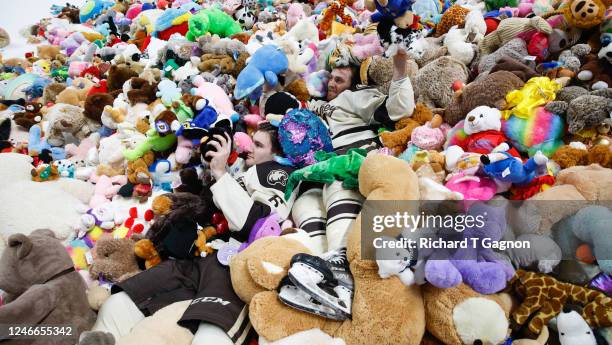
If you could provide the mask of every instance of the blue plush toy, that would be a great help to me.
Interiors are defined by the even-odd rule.
[[[182,136],[187,139],[194,140],[199,140],[205,136],[206,136],[211,125],[217,121],[218,115],[217,111],[211,106],[209,104],[208,100],[205,99],[205,105],[201,109],[198,114],[194,116],[193,120],[183,123],[176,133],[177,136]]]
[[[32,84],[24,89],[24,92],[28,98],[28,100],[32,100],[43,96],[44,89],[47,85],[51,83],[51,81],[52,80],[40,77],[34,80]]]
[[[65,150],[60,147],[53,147],[48,144],[46,140],[43,140],[41,136],[42,132],[40,127],[38,125],[34,125],[30,128],[29,133],[28,150],[30,154],[36,153],[39,155],[45,150],[51,151],[52,160],[61,160],[66,158]]]
[[[412,24],[403,19],[406,13],[412,10],[413,1],[409,0],[373,0],[376,10],[371,17],[371,22],[380,22],[386,20],[392,20],[399,28],[405,29]]]
[[[233,97],[237,100],[241,99],[256,92],[259,93],[264,82],[267,82],[271,87],[275,87],[278,82],[278,75],[287,71],[288,67],[288,61],[287,57],[281,48],[274,45],[264,45],[255,52],[246,66],[239,74],[237,80]]]
[[[114,1],[102,0],[89,0],[80,8],[79,17],[81,23],[86,23],[88,20],[93,19],[99,15],[105,10],[110,7],[114,5]]]
[[[524,164],[517,158],[506,152],[494,152],[490,154],[481,156],[481,161],[484,165],[484,172],[489,176],[501,182],[511,183],[517,185],[522,185],[527,184],[533,180],[536,176],[536,170],[541,166],[545,166],[549,159],[539,151]]]
[[[564,257],[569,258],[575,257],[578,247],[583,244],[587,244],[590,247],[600,269],[606,273],[612,274],[612,226],[612,211],[607,207],[595,205],[583,208],[573,215],[563,219],[554,225],[552,232],[555,240],[561,248]]]
[[[161,98],[163,105],[170,106],[175,101],[179,100],[182,94],[182,90],[172,81],[168,79],[163,79],[158,85],[158,91],[156,94],[156,96]]]

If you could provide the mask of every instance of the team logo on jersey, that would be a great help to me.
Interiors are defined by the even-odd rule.
[[[288,173],[283,170],[272,170],[267,176],[267,180],[270,185],[282,184],[281,185],[285,187],[288,179]]]

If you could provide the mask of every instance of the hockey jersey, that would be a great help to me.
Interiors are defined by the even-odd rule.
[[[405,116],[411,116],[415,106],[413,90],[410,79],[408,77],[391,82],[388,97],[376,88],[368,88],[355,91],[346,90],[341,93],[333,100],[329,102],[315,100],[308,102],[308,108],[323,119],[331,130],[333,149],[338,150],[348,146],[357,147],[369,141],[375,140],[378,136],[377,129],[378,125],[396,121]]]
[[[294,201],[299,191],[294,191],[288,200],[284,200],[284,193],[288,178],[295,168],[282,165],[274,161],[270,161],[250,167],[246,172],[235,179],[228,173],[225,174],[210,187],[216,205],[223,213],[228,222],[230,231],[235,232],[231,235],[238,241],[246,241],[253,226],[257,220],[268,215],[274,210],[283,220],[288,218]]]

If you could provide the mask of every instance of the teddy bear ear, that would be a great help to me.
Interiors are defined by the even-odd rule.
[[[22,234],[15,234],[10,236],[8,240],[8,244],[9,248],[15,250],[18,258],[21,259],[27,256],[30,252],[32,248],[32,243],[30,239],[26,235]]]
[[[55,234],[52,230],[48,229],[36,229],[38,230],[34,230],[30,235],[46,236],[56,239]]]

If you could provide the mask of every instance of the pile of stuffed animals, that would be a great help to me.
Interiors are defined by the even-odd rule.
[[[262,221],[274,230],[249,240],[229,262],[234,291],[250,307],[248,316],[261,344],[442,344],[591,345],[612,343],[612,106],[612,3],[608,0],[297,0],[87,0],[81,8],[70,4],[52,6],[50,15],[28,29],[30,42],[41,42],[34,51],[18,57],[0,56],[0,279],[0,323],[73,324],[79,334],[92,328],[96,311],[109,295],[111,286],[154,266],[169,257],[185,259],[213,254],[229,241],[228,221],[213,202],[207,152],[214,149],[215,134],[230,134],[233,147],[228,163],[231,171],[241,169],[259,123],[287,124],[284,114],[266,113],[261,102],[271,91],[284,92],[297,109],[314,99],[325,99],[332,68],[357,65],[361,84],[388,94],[394,57],[405,50],[416,107],[398,121],[377,126],[381,147],[375,155],[353,150],[340,156],[319,152],[288,178],[288,192],[314,173],[358,191],[368,200],[434,200],[459,202],[468,214],[489,213],[484,231],[466,230],[461,239],[527,240],[535,249],[419,252],[415,260],[384,261],[365,255],[361,215],[349,229],[347,254],[355,284],[351,319],[340,322],[300,311],[280,302],[277,291],[295,255],[312,251],[287,233],[292,223],[273,217]],[[163,308],[120,344],[150,343],[163,332],[183,334],[173,315],[187,307],[183,302]],[[165,245],[163,236],[177,228],[189,234],[190,251],[186,254]],[[326,167],[342,163],[351,169],[331,174]]]

